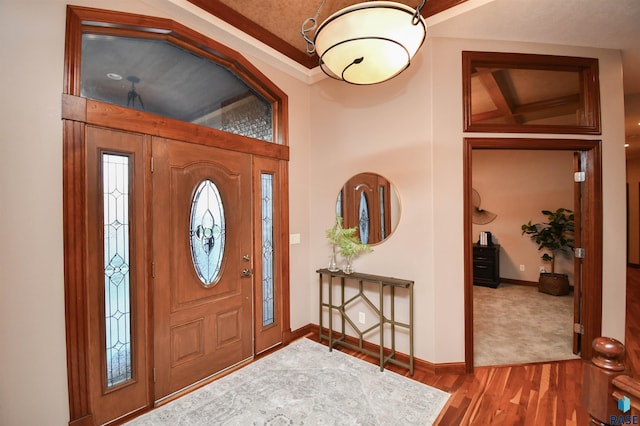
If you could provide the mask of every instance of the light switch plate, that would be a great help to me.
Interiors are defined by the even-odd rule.
[[[301,239],[299,233],[295,234],[290,234],[290,244],[300,244]]]

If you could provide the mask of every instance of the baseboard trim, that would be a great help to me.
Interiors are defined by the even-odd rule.
[[[462,375],[466,374],[466,366],[464,362],[446,363],[436,364],[414,357],[414,375],[418,374],[445,375],[449,374]],[[318,342],[319,336],[319,326],[315,324],[309,324],[293,332],[292,334],[301,337],[309,337]],[[380,345],[365,341],[363,344],[363,348],[371,352],[379,353]],[[401,362],[409,364],[409,355],[396,351],[396,359]],[[350,336],[345,336],[345,342],[356,346],[360,343],[357,338]],[[323,327],[323,335],[328,335],[328,329]],[[390,348],[385,348],[384,352],[387,356],[390,352]],[[334,336],[340,337],[339,333],[334,331]],[[409,374],[407,369],[407,375]]]
[[[284,342],[288,344],[293,341],[306,336],[313,334],[315,331],[316,335],[318,331],[318,326],[315,326],[315,330],[312,324],[308,324],[293,331],[289,330],[285,335]]]
[[[500,278],[500,282],[502,283],[506,283],[511,284],[529,286],[536,287],[538,286],[538,282],[527,281],[508,278]]]
[[[68,424],[70,426],[92,426],[95,424],[93,420],[93,416],[92,414],[88,414],[88,415],[75,419],[69,421]]]

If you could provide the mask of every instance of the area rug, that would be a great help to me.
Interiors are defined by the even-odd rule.
[[[280,350],[179,399],[175,400],[128,423],[135,426],[158,425],[187,425],[191,426],[234,425],[432,425],[447,401],[449,394],[387,370],[381,372],[378,366],[335,350],[330,353],[327,347],[307,339],[301,339]]]

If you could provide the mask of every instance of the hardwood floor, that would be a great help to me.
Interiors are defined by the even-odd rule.
[[[627,295],[626,318],[626,325],[625,344],[627,352],[627,359],[626,364],[629,369],[631,369],[635,377],[640,377],[640,268],[627,268]]]
[[[550,425],[586,425],[589,421],[588,415],[581,405],[582,360],[577,360],[496,367],[476,367],[474,374],[456,375],[452,374],[437,375],[416,371],[413,378],[423,383],[451,393],[451,397],[435,424],[445,426],[472,425],[523,425],[527,426]],[[627,364],[637,378],[640,371],[640,289],[640,269],[628,268],[627,291],[626,330]],[[344,348],[339,350],[377,364],[377,359]],[[408,377],[407,369],[391,365],[389,369]],[[316,340],[318,336],[307,336]]]

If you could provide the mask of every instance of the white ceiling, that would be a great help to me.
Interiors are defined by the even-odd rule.
[[[623,76],[625,97],[626,131],[627,142],[640,147],[640,76],[640,0],[470,0],[465,3],[432,18],[428,29],[429,36],[544,43],[614,49],[620,50],[623,63]]]
[[[633,72],[640,76],[640,0],[506,0],[480,1],[470,0],[457,8],[469,8],[470,10],[429,27],[430,36],[449,36],[466,38],[506,40],[558,44],[613,49],[621,50],[626,74]],[[640,93],[640,78],[625,79],[625,93]]]
[[[625,96],[626,142],[636,145],[640,156],[640,63],[640,0],[467,0],[460,4],[428,18],[428,37],[445,37],[543,43],[614,49],[621,51]],[[287,7],[295,16],[284,20],[288,23],[270,28],[275,36],[283,40],[288,40],[288,33],[299,32],[302,20],[312,15],[323,0],[287,0]],[[253,17],[258,26],[267,27],[265,13],[282,4],[283,0],[260,0],[262,14]],[[251,11],[254,1],[242,0],[223,0],[244,16],[252,16]],[[275,60],[286,69],[295,69],[299,75],[304,74],[311,81],[316,81],[321,74],[317,69],[309,71],[294,64]],[[161,0],[178,7],[177,13],[191,11],[195,14],[201,14],[202,10],[185,0]],[[265,54],[273,59],[268,51],[258,47],[253,38],[249,37],[245,40],[248,49],[253,49],[261,57]],[[326,0],[325,13],[336,11],[336,4],[347,0]],[[231,27],[237,37],[244,40],[242,31]],[[348,3],[356,3],[364,0],[348,0]],[[421,1],[414,0],[416,7]],[[401,0],[409,4],[413,2]]]

